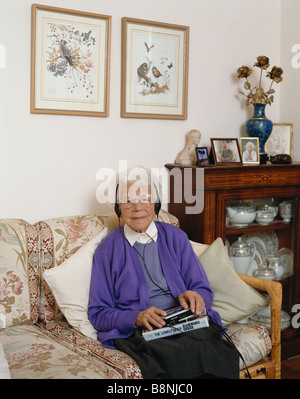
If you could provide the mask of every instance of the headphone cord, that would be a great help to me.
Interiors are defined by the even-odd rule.
[[[174,297],[174,296],[170,290],[168,290],[168,291],[164,289],[155,282],[152,277],[147,266],[145,258],[145,252],[147,244],[152,240],[153,242],[154,240],[158,233],[156,233],[152,238],[149,234],[145,233],[149,238],[149,240],[144,244],[142,256],[139,252],[134,246],[132,247],[137,253],[142,260],[146,271],[152,283],[163,292],[167,295],[171,296],[178,304],[180,304],[178,298]],[[128,241],[126,237],[124,238]]]

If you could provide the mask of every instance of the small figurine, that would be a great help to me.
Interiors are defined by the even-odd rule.
[[[175,161],[175,163],[179,164],[188,165],[196,165],[197,161],[196,153],[195,149],[198,145],[201,138],[201,134],[199,130],[194,129],[187,133],[186,138],[186,143],[184,148],[178,155]]]

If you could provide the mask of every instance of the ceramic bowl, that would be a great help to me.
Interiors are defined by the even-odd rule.
[[[256,214],[255,210],[253,208],[244,206],[246,207],[227,207],[227,215],[228,213],[230,223],[235,225],[244,226],[248,225],[248,224],[253,222],[255,220]]]
[[[256,212],[256,222],[262,225],[267,225],[274,220],[274,213],[269,211],[259,210],[257,211]]]

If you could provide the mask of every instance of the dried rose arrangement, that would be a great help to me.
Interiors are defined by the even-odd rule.
[[[274,100],[274,96],[275,90],[272,88],[273,82],[276,82],[277,84],[283,80],[282,75],[283,71],[280,67],[274,66],[273,67],[270,72],[266,72],[266,78],[271,79],[271,83],[268,91],[264,91],[262,87],[262,77],[263,73],[269,66],[269,58],[265,56],[257,56],[257,62],[253,65],[261,69],[259,82],[259,86],[252,88],[250,83],[247,78],[252,74],[253,70],[246,66],[243,66],[237,69],[238,74],[238,78],[243,78],[247,80],[244,84],[244,88],[249,91],[248,95],[242,92],[239,92],[247,97],[246,104],[247,106],[251,103],[271,104]]]

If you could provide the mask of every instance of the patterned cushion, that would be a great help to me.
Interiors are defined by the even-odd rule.
[[[269,354],[272,348],[271,340],[267,330],[263,325],[255,324],[250,324],[234,323],[228,326],[227,333],[231,338],[237,348],[243,357],[247,367],[257,362]],[[240,369],[244,369],[245,365],[240,358]]]
[[[33,323],[37,321],[39,308],[39,284],[40,280],[39,267],[39,245],[38,234],[34,227],[22,220],[18,219],[0,219],[0,307],[0,328],[21,324],[29,321]]]
[[[76,379],[80,378],[85,379],[89,378],[96,379],[101,379],[122,378],[118,371],[106,364],[96,357],[92,357],[88,353],[78,352],[75,347],[73,348],[60,339],[57,339],[46,331],[34,325],[22,325],[18,326],[13,326],[0,331],[0,338],[9,367],[12,379]]]

